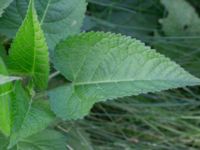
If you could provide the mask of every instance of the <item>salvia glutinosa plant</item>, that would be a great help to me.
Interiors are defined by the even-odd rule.
[[[62,135],[52,130],[46,128],[58,118],[65,120],[73,120],[80,119],[87,115],[94,104],[101,101],[112,100],[122,97],[136,95],[151,92],[157,92],[174,88],[199,85],[200,80],[186,71],[177,64],[144,44],[138,40],[118,34],[99,32],[78,33],[82,24],[87,3],[83,0],[29,0],[4,0],[0,2],[0,33],[13,40],[7,54],[1,45],[0,70],[0,130],[2,134],[0,137],[0,149],[16,149],[25,150],[31,147],[35,150],[44,149],[65,149]],[[67,79],[60,86],[48,87],[49,82],[57,82],[57,78],[58,73]]]

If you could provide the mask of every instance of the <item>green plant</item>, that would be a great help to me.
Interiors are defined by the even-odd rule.
[[[78,11],[70,9],[63,8],[62,4],[67,1],[61,0],[51,7],[51,1],[36,1],[36,6],[38,12],[43,12],[42,16],[37,17],[34,1],[30,0],[28,10],[26,16],[13,41],[9,50],[9,56],[6,55],[2,46],[1,51],[1,56],[5,59],[0,59],[0,129],[3,134],[0,143],[1,149],[26,149],[31,146],[37,150],[41,147],[45,149],[65,149],[65,138],[59,133],[50,129],[42,131],[55,122],[57,117],[66,120],[72,120],[82,118],[88,114],[94,103],[107,100],[112,100],[117,98],[151,92],[157,92],[163,90],[188,86],[200,85],[200,80],[184,70],[178,65],[149,47],[137,40],[118,34],[99,32],[82,33],[77,35],[71,36],[79,32],[86,4],[85,0],[68,1],[72,6],[76,6],[78,1],[80,9]],[[0,19],[0,31],[6,35],[12,37],[18,27],[8,30],[12,25],[7,20],[17,19],[9,13]],[[67,12],[72,16],[56,16],[56,19],[52,14],[60,6],[66,14]],[[61,86],[54,86],[59,81],[55,77],[60,73],[65,78]],[[46,4],[46,9],[42,10],[39,6],[39,2]],[[53,86],[48,86],[48,82],[54,82]],[[14,9],[12,6],[8,8],[8,12]],[[50,67],[50,61],[52,62],[54,67]],[[45,143],[37,142],[45,140]],[[13,4],[18,3],[18,1],[14,1]],[[50,138],[55,135],[55,139]]]

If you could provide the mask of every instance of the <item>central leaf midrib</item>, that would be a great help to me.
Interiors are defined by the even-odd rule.
[[[36,52],[35,45],[36,39],[35,34],[35,30],[34,17],[34,12],[35,14],[33,7],[32,9],[32,17],[33,31],[33,36],[34,40],[33,45],[33,62],[32,69],[31,73],[33,77],[35,74],[35,70],[36,56]],[[32,7],[34,6],[30,6]]]
[[[128,82],[165,82],[180,83],[187,83],[183,80],[166,80],[168,79],[164,80],[163,79],[157,80],[156,79],[150,80],[138,80],[132,79],[129,79],[125,80],[110,80],[96,81],[82,82],[78,82],[74,81],[73,85],[78,86],[85,85],[100,84],[108,84],[113,83],[113,84],[117,83]],[[196,82],[193,83],[195,84],[200,83],[200,81],[196,81]]]
[[[44,21],[49,8],[51,1],[52,0],[49,0],[47,4],[44,12],[41,20],[40,23],[42,25]]]

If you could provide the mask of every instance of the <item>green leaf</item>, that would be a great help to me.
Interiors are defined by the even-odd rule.
[[[21,82],[16,82],[14,88],[14,90],[11,105],[11,117],[12,123],[11,125],[12,129],[11,134],[17,132],[21,129],[21,127],[29,112],[30,111],[32,102],[30,97],[27,91],[24,90],[21,84]]]
[[[11,133],[10,140],[10,147],[14,146],[20,140],[38,132],[46,128],[54,119],[54,115],[50,110],[50,108],[46,102],[35,102],[32,104],[31,98],[23,88],[20,82],[16,82],[15,86],[13,87],[12,83],[8,83],[1,85],[0,86],[0,129],[3,134],[7,136]],[[5,66],[0,58],[0,74],[6,75],[7,74]]]
[[[60,133],[54,130],[47,129],[49,130],[44,130],[38,133],[26,138],[21,140],[17,145],[10,150],[30,150],[28,149],[35,150],[65,150],[66,148],[65,144],[66,140],[66,137]],[[8,145],[9,139],[0,134],[0,150],[6,150]]]
[[[82,24],[84,16],[84,13],[86,9],[86,4],[85,0],[35,0],[36,9],[38,13],[41,26],[45,34],[49,48],[53,50],[56,44],[62,39],[64,39],[70,35],[76,34],[76,33],[80,32],[80,28]],[[14,0],[13,2],[8,8],[0,21],[0,33],[2,33],[10,37],[14,36],[21,23],[23,18],[24,18],[26,11],[28,5],[27,0]]]
[[[11,95],[10,95],[12,91],[12,85],[9,83],[2,84],[0,84],[0,130],[4,135],[9,136],[10,134],[10,105]],[[3,76],[7,76],[8,74],[5,66],[3,61],[0,56],[0,81],[2,78],[1,79],[2,74]]]
[[[20,141],[20,140],[30,136],[42,130],[43,130],[54,121],[55,117],[53,113],[51,111],[49,106],[46,102],[42,101],[37,101],[39,102],[34,102],[30,108],[29,106],[28,112],[27,110],[25,116],[22,118],[16,115],[18,114],[20,115],[21,113],[19,109],[20,108],[23,106],[18,107],[18,113],[15,113],[15,123],[13,123],[12,130],[13,131],[10,138],[10,142],[9,146],[10,148],[12,147]]]
[[[11,48],[9,52],[9,56],[8,65],[10,70],[14,73],[19,75],[23,75],[32,77],[35,84],[39,89],[43,89],[47,87],[49,71],[49,65],[48,50],[43,33],[40,27],[40,24],[37,19],[37,15],[35,10],[33,0],[31,0],[30,3],[25,19],[17,34],[15,39],[11,46]]]
[[[186,35],[199,35],[200,33],[200,19],[196,11],[195,10],[187,1],[183,0],[161,0],[161,3],[165,6],[168,11],[168,15],[167,17],[160,20],[160,22],[162,25],[163,31],[168,35],[177,35],[181,36]]]
[[[16,82],[12,98],[11,109],[11,126],[10,147],[14,146],[19,141],[22,139],[32,135],[44,129],[54,120],[54,116],[49,107],[47,104],[41,101],[31,102],[34,101],[30,97],[27,91],[24,90],[20,82]]]
[[[169,89],[187,86],[200,85],[200,80],[187,72],[178,65],[169,59],[153,50],[137,40],[117,34],[98,32],[97,33],[91,32],[89,33],[84,33],[80,35],[69,38],[58,45],[55,51],[54,64],[55,66],[67,79],[72,81],[72,84],[53,90],[49,93],[52,109],[58,116],[64,119],[75,119],[80,118],[87,114],[89,110],[95,102],[104,101],[108,99],[115,99],[121,97],[142,94],[140,93],[156,92]]]
[[[81,118],[89,113],[90,110],[95,102],[97,102],[97,101],[96,97],[90,97],[89,95],[85,97],[81,97],[78,92],[75,92],[74,90],[74,86],[70,84],[69,85],[60,87],[53,90],[49,92],[50,102],[52,110],[56,113],[56,115],[64,120],[77,119]]]
[[[13,0],[1,0],[0,3],[0,18],[4,12],[4,8],[5,10]]]
[[[45,130],[32,136],[22,140],[17,146],[17,150],[27,150],[31,148],[31,150],[66,150],[66,143],[65,145],[66,140],[65,136],[58,132],[53,130]]]

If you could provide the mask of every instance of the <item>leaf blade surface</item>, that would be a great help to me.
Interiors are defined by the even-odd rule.
[[[80,118],[87,114],[92,106],[95,102],[104,101],[108,99],[115,99],[117,98],[151,92],[156,92],[169,89],[187,86],[199,85],[200,80],[190,74],[174,62],[137,40],[122,35],[99,32],[95,33],[92,32],[80,34],[82,35],[72,37],[60,43],[55,50],[54,63],[55,67],[69,80],[73,83],[50,92],[50,96],[51,106],[58,116],[67,119],[75,119]],[[66,94],[62,94],[65,90]]]
[[[48,48],[46,44],[44,35],[40,27],[40,25],[37,19],[37,15],[35,10],[33,1],[31,0],[30,3],[25,20],[24,21],[18,32],[9,52],[9,56],[8,63],[9,68],[13,74],[22,75],[32,77],[35,84],[39,89],[45,89],[47,86],[49,71],[49,61]]]

